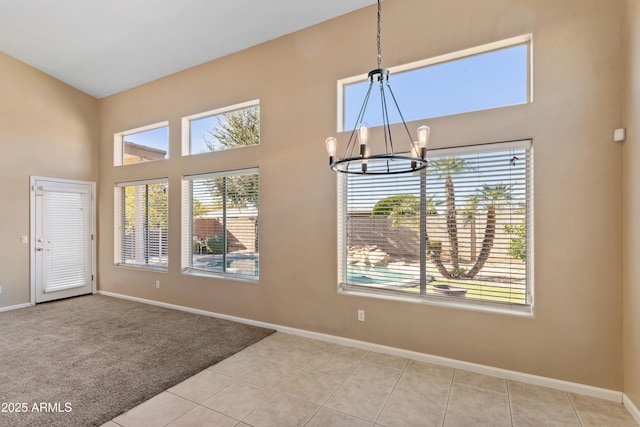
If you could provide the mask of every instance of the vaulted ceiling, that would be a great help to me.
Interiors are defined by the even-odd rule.
[[[147,0],[0,0],[0,51],[9,55],[61,80],[94,97],[101,98],[293,32],[375,3],[374,0]]]

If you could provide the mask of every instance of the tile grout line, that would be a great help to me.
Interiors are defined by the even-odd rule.
[[[332,393],[330,393],[323,403],[321,407],[322,408],[343,414],[360,420],[365,421],[360,418],[342,411],[330,408],[325,406],[326,404],[347,380],[353,373],[357,368],[367,357],[372,351],[367,351],[363,356],[358,362],[345,377]],[[334,344],[330,346],[325,350],[323,354],[328,352],[329,349],[334,347],[339,344]],[[321,409],[318,409],[317,413]],[[338,378],[337,376],[333,378]]]
[[[584,424],[581,418],[579,413],[576,408],[571,395],[570,393],[566,393],[567,396],[570,402],[572,408],[580,424],[580,426],[584,426]]]
[[[292,380],[296,378],[304,372],[308,373],[311,372],[304,369],[324,355],[324,354],[328,353],[326,352],[336,344],[333,344],[325,348],[322,352],[321,352],[312,360],[307,363],[301,370]],[[309,423],[324,406],[329,397],[328,397],[319,405],[315,404],[319,407],[304,424],[304,426],[308,425]],[[314,402],[309,402],[312,403]]]
[[[216,413],[234,420],[237,421],[236,425],[243,421],[229,415],[203,405],[204,402],[209,399],[216,395],[237,381],[241,381],[242,380],[233,377],[221,374],[216,372],[216,374],[225,376],[232,379],[233,381],[225,386],[224,387],[205,399],[200,403],[179,395],[168,390],[163,391],[193,403],[197,406],[188,411],[184,414],[179,417],[175,420],[171,421],[168,425],[174,422],[183,417],[196,408],[201,407],[209,411],[212,411]]]
[[[373,423],[375,425],[377,425],[379,419],[387,405],[400,380],[405,372],[411,361],[410,359],[407,359],[407,362],[403,368],[401,373],[397,380],[395,381],[394,385],[389,393],[389,394],[385,400],[379,413]]]
[[[364,359],[364,356],[341,382],[339,386],[324,400],[322,404],[318,404],[305,399],[301,399],[295,396],[291,396],[281,392],[282,386],[278,389],[261,404],[244,417],[244,418],[238,422],[245,422],[244,420],[261,407],[270,399],[274,396],[279,393],[285,396],[292,397],[299,400],[318,406],[318,408],[305,423],[306,426],[322,408],[331,409],[324,406],[325,404],[337,390],[346,380],[360,364]],[[313,374],[326,375],[304,369],[326,354],[330,354],[328,350],[332,348],[337,344],[332,344],[323,349],[320,353],[302,367],[298,367],[278,362],[268,359],[267,360],[271,362],[294,368],[299,370],[299,372],[295,374],[287,384],[288,384],[304,372]],[[298,346],[294,343],[289,343],[287,344],[278,344],[284,347],[307,350],[306,348]],[[368,350],[365,356],[370,353]],[[332,377],[330,374],[326,376]],[[258,368],[257,366],[254,370]],[[248,372],[245,376],[249,374]]]
[[[258,387],[264,390],[273,392],[267,398],[256,407],[244,416],[240,422],[250,425],[249,423],[244,421],[246,419],[256,411],[266,404],[270,399],[278,393],[277,391],[273,391],[272,389],[265,388],[248,382],[244,382],[246,383],[256,387]],[[228,416],[230,415],[224,414]]]
[[[250,357],[260,360],[261,363],[240,376],[236,377],[224,374],[211,369],[215,364],[208,368],[206,368],[220,375],[227,376],[235,380],[210,396],[207,400],[215,396],[235,383],[241,382],[270,392],[274,390],[257,385],[245,380],[244,378],[266,364],[265,361],[273,363],[279,363],[263,357],[255,353],[255,350],[251,350],[247,352]],[[262,406],[275,395],[277,391],[272,393],[263,402],[247,414],[242,420],[238,420],[237,425],[244,422],[243,420],[249,416],[255,411]],[[208,409],[212,410],[235,420],[237,420],[237,418],[208,407],[204,405],[200,405]],[[225,359],[217,363],[219,363],[229,359]],[[244,351],[251,346],[250,346],[242,350]],[[278,343],[279,346],[284,344]],[[285,366],[290,366],[288,365],[281,364]],[[262,340],[258,342],[264,341]]]
[[[507,398],[509,411],[510,425],[514,426],[513,412],[511,400],[511,394],[508,380],[505,380],[506,389],[507,393]]]
[[[260,404],[243,417],[239,422],[250,425],[250,423],[243,421],[252,415],[256,411],[261,408],[271,399],[280,392],[280,389],[272,389],[251,383],[252,382],[244,381],[247,383],[265,390],[268,391],[272,391],[271,395],[268,397]],[[296,373],[291,379],[292,380],[298,376],[304,370],[301,368],[297,368],[291,365],[282,363],[266,358],[266,361],[284,366],[291,368],[297,369],[301,372]],[[287,349],[294,347],[293,343],[274,343],[278,346]],[[246,377],[248,375],[252,372],[258,369],[261,365],[260,365],[243,375],[242,378]],[[286,396],[288,395],[281,393]],[[306,400],[300,399],[304,401]]]
[[[446,421],[448,410],[448,408],[451,397],[452,390],[457,369],[453,368],[453,374],[450,381],[449,391],[447,397],[447,401],[445,407],[445,411],[442,422],[442,426],[444,427]]]

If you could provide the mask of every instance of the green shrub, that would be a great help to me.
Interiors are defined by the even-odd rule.
[[[206,245],[208,253],[213,254],[223,254],[223,240],[224,240],[222,235],[214,235],[209,237],[206,241]],[[229,247],[229,243],[227,238],[227,251]]]
[[[509,244],[508,253],[510,257],[524,261],[526,260],[526,225],[524,219],[521,224],[516,225],[512,225],[506,224],[504,227],[504,232],[510,234],[515,235],[510,239]]]

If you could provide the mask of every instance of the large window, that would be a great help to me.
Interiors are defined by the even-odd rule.
[[[251,101],[186,117],[182,121],[183,136],[182,155],[190,155],[206,153],[240,147],[258,145],[260,141],[260,114],[259,101]]]
[[[114,164],[117,166],[164,159],[168,159],[169,137],[169,130],[168,121],[159,123],[123,132],[114,135]]]
[[[405,121],[409,121],[526,103],[531,101],[530,64],[531,36],[521,36],[510,39],[392,68],[389,82],[402,109]],[[365,75],[341,80],[338,86],[340,103],[339,130],[352,130],[359,113],[369,83]],[[363,120],[369,127],[382,125],[381,109],[368,109],[365,114]],[[397,123],[401,121],[397,111],[389,109],[390,123]],[[371,105],[379,105],[379,92],[373,91],[371,95]]]
[[[532,163],[530,141],[517,141],[444,150],[429,150],[429,168],[418,173],[383,176],[340,175],[339,207],[341,260],[339,281],[343,290],[400,296],[419,299],[461,302],[528,309],[532,302],[531,282],[532,246],[531,242],[532,204],[531,177]]]
[[[168,179],[159,180],[117,183],[115,190],[115,264],[163,269],[167,269],[168,263]]]
[[[256,280],[259,275],[259,177],[257,169],[244,170],[188,176],[184,178],[183,193],[183,206],[186,210],[183,214],[183,267],[186,272],[217,275]]]

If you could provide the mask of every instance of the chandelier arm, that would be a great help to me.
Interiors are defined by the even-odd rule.
[[[388,113],[386,98],[384,91],[384,87],[381,81],[381,100],[383,119],[383,129],[385,144],[385,150],[388,154],[390,152],[391,156],[395,156],[391,131],[390,123]],[[386,173],[391,173],[391,165],[389,160],[387,158],[386,163]]]
[[[362,105],[360,111],[358,115],[346,147],[345,148],[345,153],[343,158],[352,157],[355,149],[356,145],[354,138],[356,134],[359,125],[364,117],[368,105],[369,99],[373,84],[373,81],[371,80],[368,88]]]
[[[381,97],[381,104],[383,123],[383,130],[385,146],[385,151],[393,156],[395,155],[391,133],[390,128],[390,124],[385,93],[384,90],[383,84],[382,82],[380,87]]]
[[[405,120],[402,113],[400,109],[397,101],[389,83],[387,82],[387,87],[392,98],[396,108],[398,112],[405,130],[410,141],[412,146],[414,145],[414,142]]]

